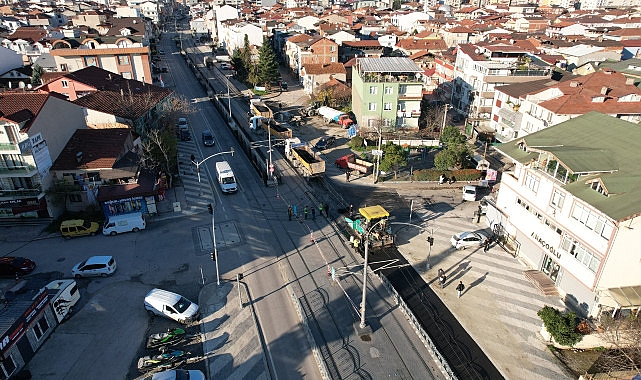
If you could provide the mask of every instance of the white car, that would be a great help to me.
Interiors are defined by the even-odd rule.
[[[149,377],[145,377],[144,380],[206,380],[202,371],[196,370],[173,369],[169,370],[160,372],[153,374]]]
[[[114,273],[117,267],[115,260],[112,256],[93,256],[75,265],[72,270],[72,276],[76,278],[94,276],[98,276],[105,277]]]
[[[176,321],[182,324],[186,324],[198,319],[199,313],[199,306],[180,295],[169,291],[155,288],[150,291],[145,297],[144,302],[144,306],[150,316],[159,315]]]
[[[467,232],[463,232],[453,235],[451,239],[451,243],[457,250],[464,249],[468,247],[479,247],[485,244],[488,239],[488,237],[481,233],[468,231]]]

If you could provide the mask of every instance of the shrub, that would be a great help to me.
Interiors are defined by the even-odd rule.
[[[547,330],[555,340],[558,343],[565,346],[572,346],[581,341],[583,336],[576,330],[578,325],[578,319],[575,313],[571,312],[562,313],[561,311],[549,306],[545,306],[536,313],[542,320]]]
[[[360,150],[364,148],[364,140],[363,138],[359,136],[354,136],[350,141],[349,146],[353,149]]]

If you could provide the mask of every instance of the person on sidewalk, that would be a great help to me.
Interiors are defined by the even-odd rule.
[[[304,219],[306,220],[308,216],[308,208],[306,205],[304,208]]]
[[[350,204],[349,209],[349,217],[350,219],[353,218],[353,206],[354,205]]]
[[[290,222],[292,219],[293,211],[292,205],[288,206],[288,216]]]
[[[445,285],[447,278],[445,274],[443,273],[439,278],[439,282],[441,286],[442,290],[445,286]]]
[[[490,248],[490,246],[492,242],[492,240],[491,239],[487,239],[484,244],[483,252],[488,252]]]
[[[319,209],[319,215],[322,216],[323,216],[323,204],[324,203],[320,202],[318,207]]]
[[[346,182],[349,182],[350,180],[350,172],[348,171],[346,171]]]
[[[326,217],[330,218],[329,217],[329,206],[326,202],[324,205],[324,207],[326,215]]]
[[[439,178],[439,185],[442,185],[444,183],[445,179],[445,178],[444,174],[441,174]]]
[[[297,217],[297,206],[295,203],[293,206],[293,213],[294,217]]]
[[[464,284],[460,281],[456,288],[458,297],[459,298],[461,297],[462,293],[465,288]]]

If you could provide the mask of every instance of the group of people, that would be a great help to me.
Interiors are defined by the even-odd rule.
[[[439,283],[442,289],[446,286],[447,277],[443,269],[439,269],[438,271]],[[456,287],[455,290],[457,290],[457,297],[460,298],[465,288],[465,285],[461,282],[463,281],[459,281],[459,283]]]
[[[304,219],[307,219],[310,212],[313,220],[316,216],[316,207],[309,207],[307,204],[303,209],[302,214],[303,212]],[[318,206],[319,214],[322,216],[324,213],[326,217],[329,217],[329,205],[326,203],[320,202]],[[287,210],[288,214],[288,218],[291,222],[292,216],[297,217],[298,213],[297,205],[289,205]]]
[[[452,184],[457,181],[456,180],[454,176],[453,176],[449,178],[447,177],[443,174],[441,174],[438,181],[439,185],[446,183]]]

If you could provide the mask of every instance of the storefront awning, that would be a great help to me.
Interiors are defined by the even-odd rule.
[[[630,287],[625,287],[613,288],[607,289],[610,295],[617,303],[619,308],[624,308],[637,307],[641,306],[641,286],[632,286]]]

